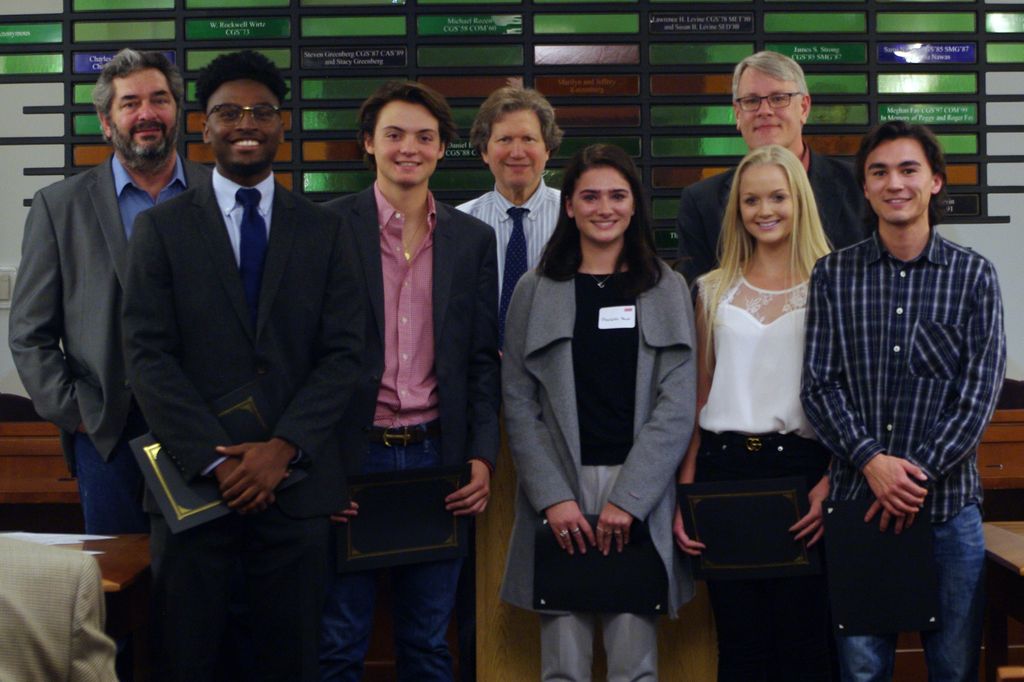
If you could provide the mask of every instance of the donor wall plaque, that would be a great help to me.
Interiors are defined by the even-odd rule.
[[[976,45],[972,43],[879,43],[877,47],[877,57],[880,64],[972,64],[976,62]]]
[[[653,12],[650,16],[650,33],[655,35],[660,34],[705,34],[709,33],[726,34],[749,34],[754,32],[754,16],[752,12]]]
[[[188,19],[185,23],[185,30],[186,38],[190,40],[230,40],[288,38],[291,34],[290,19],[282,17],[234,17],[235,18]]]
[[[407,48],[403,46],[374,47],[370,46],[350,48],[302,48],[301,59],[302,68],[307,69],[331,68],[372,67],[403,67],[407,65]]]
[[[482,36],[505,35],[522,35],[522,15],[513,15],[422,15],[417,18],[417,26],[418,34],[424,36]]]
[[[539,91],[549,96],[635,96],[640,94],[640,77],[635,75],[559,75],[557,76],[536,76],[534,85]]]
[[[867,47],[865,43],[767,43],[765,49],[781,53],[802,64],[863,64],[867,62]]]
[[[928,125],[958,124],[965,125],[977,125],[978,111],[977,103],[884,103],[879,105],[879,121],[904,120],[910,123]]]

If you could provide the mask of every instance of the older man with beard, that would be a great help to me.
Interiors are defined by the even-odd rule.
[[[207,168],[178,158],[176,151],[184,84],[178,69],[160,52],[140,52],[125,48],[103,68],[92,96],[105,135],[115,150],[110,161],[38,191],[26,221],[20,268],[11,307],[10,342],[14,362],[38,413],[61,428],[64,451],[70,470],[77,476],[87,532],[106,534],[149,532],[148,519],[141,506],[142,479],[127,442],[148,430],[126,380],[121,343],[121,310],[128,244],[134,219],[142,211],[179,193],[209,176]]]

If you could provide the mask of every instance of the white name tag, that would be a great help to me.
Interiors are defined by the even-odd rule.
[[[603,307],[599,311],[598,329],[615,329],[634,328],[636,324],[636,311],[635,306],[618,306],[614,307]]]

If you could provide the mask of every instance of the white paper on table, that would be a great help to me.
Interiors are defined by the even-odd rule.
[[[75,534],[42,533],[22,532],[2,532],[0,536],[12,539],[35,543],[45,545],[56,545],[79,544],[91,540],[102,540],[113,539],[114,536],[100,535]]]

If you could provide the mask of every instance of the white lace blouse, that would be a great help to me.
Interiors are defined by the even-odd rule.
[[[742,278],[722,299],[713,322],[715,363],[710,395],[700,414],[699,423],[702,428],[717,433],[728,431],[752,434],[793,432],[807,438],[816,438],[801,406],[799,395],[804,350],[805,318],[808,289],[806,282],[784,291],[770,291],[757,288]],[[701,286],[700,295],[705,296],[705,289]]]

